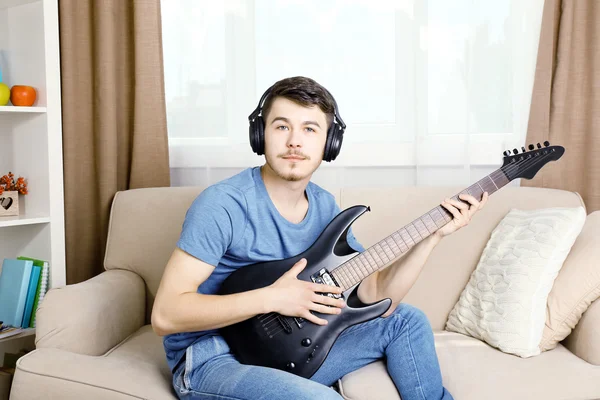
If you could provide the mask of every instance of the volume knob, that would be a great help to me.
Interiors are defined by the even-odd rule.
[[[287,369],[289,370],[293,370],[295,368],[295,364],[293,362],[289,362],[286,366]]]
[[[309,347],[312,343],[311,339],[309,338],[304,338],[303,340],[302,338],[301,345],[305,347]]]

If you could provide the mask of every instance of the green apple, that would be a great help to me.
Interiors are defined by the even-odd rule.
[[[1,82],[0,83],[0,106],[4,106],[7,105],[10,98],[10,88],[5,84]]]

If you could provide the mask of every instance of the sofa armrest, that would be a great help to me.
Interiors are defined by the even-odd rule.
[[[573,353],[584,360],[594,365],[600,366],[600,340],[597,339],[600,338],[600,299],[596,299],[585,312],[574,329],[570,334],[562,343]]]
[[[144,323],[145,313],[145,285],[141,277],[133,272],[124,270],[109,270],[83,282],[49,290],[36,313],[36,347],[41,348],[55,348],[85,355],[97,356],[105,353],[141,327]]]

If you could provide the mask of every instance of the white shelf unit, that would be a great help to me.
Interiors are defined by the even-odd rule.
[[[3,82],[10,87],[14,85],[29,85],[37,90],[36,101],[32,107],[17,107],[10,104],[0,107],[0,176],[12,171],[16,177],[22,176],[27,179],[29,194],[19,196],[20,216],[0,217],[0,265],[3,258],[14,258],[22,255],[47,260],[50,265],[50,287],[60,287],[66,285],[65,261],[63,171],[59,41],[57,0],[0,0],[0,67],[3,73]]]

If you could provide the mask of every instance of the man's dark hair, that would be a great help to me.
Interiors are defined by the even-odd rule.
[[[267,123],[266,119],[275,98],[279,97],[283,97],[300,105],[306,107],[317,105],[326,115],[327,129],[332,125],[334,113],[334,99],[325,88],[312,79],[306,77],[298,76],[283,79],[275,83],[270,94],[265,101],[262,110],[263,122]]]

